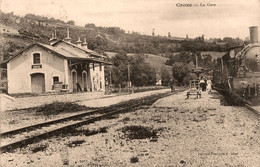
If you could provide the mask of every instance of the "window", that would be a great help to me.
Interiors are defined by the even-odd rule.
[[[34,53],[33,56],[33,64],[40,64],[40,53]]]
[[[101,72],[102,70],[102,64],[101,63],[99,64],[100,70]]]
[[[93,71],[95,71],[95,63],[93,61]]]
[[[54,77],[53,78],[53,82],[54,84],[59,83],[59,78],[60,77],[56,76]]]

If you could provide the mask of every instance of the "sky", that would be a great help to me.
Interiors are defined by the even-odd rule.
[[[249,26],[259,26],[260,30],[260,0],[0,0],[0,9],[4,12],[13,12],[17,15],[23,16],[28,13],[52,17],[66,21],[70,20],[74,20],[77,25],[83,26],[88,23],[93,23],[97,26],[108,27],[116,26],[130,32],[134,31],[143,34],[151,35],[154,28],[155,30],[155,35],[166,36],[170,32],[172,36],[185,37],[187,33],[189,37],[193,38],[204,34],[206,38],[238,37],[244,40],[249,34]],[[192,7],[177,7],[181,4],[192,4]],[[215,6],[207,6],[207,4],[215,4]],[[205,4],[205,6],[200,6],[200,4]]]

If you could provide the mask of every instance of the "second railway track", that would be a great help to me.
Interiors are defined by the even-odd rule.
[[[21,148],[27,145],[49,138],[56,136],[63,132],[85,125],[92,123],[96,121],[104,119],[110,116],[129,111],[130,110],[141,105],[152,103],[157,100],[164,97],[171,95],[171,93],[165,93],[161,94],[150,96],[117,105],[111,106],[112,107],[103,108],[95,110],[87,111],[83,113],[63,118],[50,121],[24,127],[6,132],[1,133],[2,143],[1,148],[1,152],[8,152],[18,148]]]

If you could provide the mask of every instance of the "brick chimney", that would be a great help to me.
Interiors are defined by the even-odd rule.
[[[87,50],[88,48],[88,43],[86,42],[86,38],[84,38],[84,42],[82,43],[82,47],[86,48]]]
[[[67,27],[67,36],[64,40],[65,42],[69,42],[70,44],[71,40],[71,39],[69,35],[69,27]]]
[[[58,41],[56,33],[56,27],[54,30],[54,33],[52,33],[52,36],[50,40],[49,39],[50,45],[52,45],[56,42]]]
[[[77,46],[81,46],[82,41],[81,41],[80,37],[78,37]]]

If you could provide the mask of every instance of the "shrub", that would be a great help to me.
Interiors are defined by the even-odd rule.
[[[128,138],[132,140],[133,139],[142,139],[149,138],[155,136],[156,136],[156,132],[150,128],[148,127],[138,126],[135,125],[131,126],[127,126],[123,128],[122,127],[122,132],[125,133],[125,134]]]
[[[45,151],[47,147],[46,145],[41,145],[43,144],[39,145],[35,147],[34,147],[30,150],[34,153],[41,151]]]
[[[131,157],[130,161],[132,162],[130,163],[135,163],[139,161],[139,158],[137,157]]]
[[[62,113],[66,113],[79,111],[87,109],[89,109],[88,107],[84,106],[69,102],[54,102],[50,104],[46,104],[36,108],[36,113],[40,113],[44,115],[56,115]]]
[[[76,140],[74,141],[73,141],[67,144],[69,148],[70,147],[75,147],[80,145],[86,141],[84,140]]]

